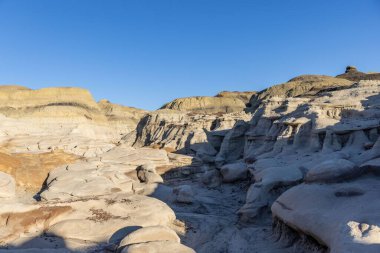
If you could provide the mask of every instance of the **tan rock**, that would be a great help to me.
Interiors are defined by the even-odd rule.
[[[191,97],[187,98],[180,98],[168,103],[164,105],[161,109],[169,109],[181,111],[185,111],[199,113],[221,113],[240,112],[244,110],[245,106],[244,102],[238,98],[234,97]]]
[[[15,196],[16,186],[14,178],[10,175],[2,172],[0,172],[0,198],[4,198],[13,197]]]
[[[47,178],[49,172],[55,168],[60,166],[64,164],[68,164],[72,163],[78,159],[76,155],[68,154],[58,150],[53,152],[37,154],[30,154],[22,153],[14,154],[0,153],[0,170],[13,176],[16,182],[17,186],[34,193],[38,192],[41,188],[45,179]]]
[[[257,94],[257,92],[251,91],[242,92],[236,91],[224,91],[217,94],[216,97],[224,97],[237,98],[241,100],[246,104],[247,104],[253,95]]]

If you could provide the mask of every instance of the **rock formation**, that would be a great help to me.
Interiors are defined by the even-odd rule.
[[[356,67],[352,66],[347,66],[345,73],[337,76],[337,78],[341,78],[353,81],[368,80],[380,80],[380,73],[366,73],[358,71]]]
[[[236,98],[241,100],[246,104],[248,103],[250,99],[253,95],[257,94],[257,92],[249,91],[242,92],[236,91],[224,91],[217,94],[216,97],[225,97]]]
[[[2,144],[0,151],[0,252],[233,252],[268,252],[272,253],[311,252],[380,252],[379,188],[380,162],[380,80],[375,79],[376,74],[363,74],[350,66],[345,74],[334,77],[315,75],[303,75],[256,93],[222,92],[215,97],[198,97],[178,99],[153,112],[116,105],[104,100],[96,103],[87,91],[75,88],[53,88],[34,91],[20,86],[0,86],[0,140]]]
[[[179,98],[175,100],[164,105],[161,109],[170,109],[180,111],[188,111],[196,113],[223,113],[238,112],[243,111],[245,107],[245,103],[241,99],[234,96],[220,96],[218,97],[197,97]]]

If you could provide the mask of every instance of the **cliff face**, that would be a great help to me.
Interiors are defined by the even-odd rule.
[[[191,113],[165,109],[149,113],[141,120],[136,130],[124,138],[124,140],[136,147],[147,146],[152,146],[166,149],[172,151],[177,151],[184,154],[191,154],[202,153],[216,155],[216,150],[220,147],[222,139],[227,130],[231,129],[239,120],[250,120],[250,115],[243,112],[210,114],[211,113]]]

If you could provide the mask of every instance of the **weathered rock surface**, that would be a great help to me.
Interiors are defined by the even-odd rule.
[[[15,180],[17,186],[29,191],[38,192],[41,188],[50,171],[59,166],[73,163],[79,159],[79,157],[74,155],[63,152],[58,150],[46,153],[15,153],[13,154],[0,152],[0,171],[10,174]]]
[[[136,147],[147,146],[163,148],[170,152],[175,151],[185,154],[195,154],[199,152],[205,157],[210,156],[214,156],[221,145],[224,137],[227,132],[226,130],[231,129],[239,120],[249,120],[251,116],[243,112],[222,114],[193,114],[185,112],[181,112],[172,110],[160,110],[150,113],[142,119],[137,128],[135,133],[132,133],[124,138],[125,142]]]
[[[15,196],[15,182],[14,178],[10,175],[2,172],[0,172],[0,198],[6,198]]]
[[[146,115],[147,111],[141,109],[114,104],[107,100],[100,100],[98,103],[99,108],[106,117],[109,123],[121,134],[126,134],[136,129],[136,127],[140,120]]]
[[[256,95],[251,98],[250,102],[251,110],[255,110],[259,106],[262,101],[270,99],[270,98],[279,97],[285,98],[290,97],[307,97],[313,96],[322,91],[326,89],[337,89],[345,87],[348,87],[354,83],[348,80],[331,77],[327,76],[315,75],[303,75],[292,79],[285,83],[273,86],[260,92]]]
[[[152,167],[167,165],[171,164],[165,150],[160,150],[148,148],[137,149],[123,145],[121,145],[95,158],[89,158],[70,165],[61,166],[50,172],[46,182],[46,187],[41,194],[41,198],[49,200],[56,199],[65,200],[84,197],[105,195],[120,192],[129,193],[138,192],[139,178],[145,177],[143,182],[150,183],[162,182],[162,178],[157,174],[147,168],[139,173],[138,168],[142,165],[150,164]]]
[[[312,184],[308,185],[304,184],[294,187],[287,191],[279,198],[275,201],[272,207],[273,214],[288,225],[297,230],[311,236],[322,244],[328,246],[331,253],[346,252],[378,252],[379,246],[380,221],[378,214],[374,211],[379,209],[379,202],[375,200],[380,193],[379,180],[367,178],[348,183],[325,185]]]
[[[143,196],[135,195],[115,194],[108,197],[94,198],[94,197],[80,200],[63,202],[46,202],[34,204],[22,205],[18,205],[13,204],[3,205],[0,216],[3,225],[1,231],[1,243],[13,247],[21,247],[27,241],[40,233],[45,232],[47,236],[58,237],[68,241],[70,244],[65,246],[73,250],[86,252],[107,246],[105,242],[117,244],[128,232],[128,227],[145,226],[170,225],[175,218],[174,212],[165,204],[158,200]],[[37,241],[35,247],[39,246]],[[54,244],[50,245],[54,249]]]

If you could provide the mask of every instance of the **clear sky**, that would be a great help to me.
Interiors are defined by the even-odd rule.
[[[199,95],[214,95],[221,90],[261,90],[273,84],[280,83],[300,74],[320,74],[335,75],[343,72],[346,65],[354,65],[363,71],[380,71],[380,0],[157,0],[0,0],[0,83],[24,85],[34,89],[52,86],[77,86],[89,89],[97,100],[106,98],[113,102],[148,109],[155,109],[174,98]]]

